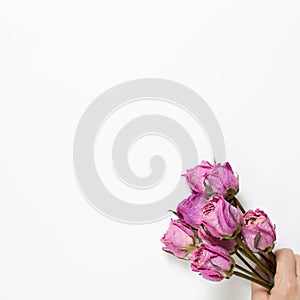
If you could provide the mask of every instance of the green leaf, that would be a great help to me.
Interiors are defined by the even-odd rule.
[[[178,216],[177,212],[172,210],[168,210],[168,212],[171,212],[177,216]]]
[[[234,200],[234,196],[237,194],[236,190],[232,189],[233,188],[228,188],[226,191],[226,195],[225,199],[229,202],[231,202],[231,200]]]
[[[259,231],[255,237],[254,242],[254,246],[257,250],[258,243],[260,239],[261,236],[260,233]]]
[[[203,182],[205,190],[205,193],[210,197],[216,194],[218,193],[216,192],[214,192],[211,186],[209,186],[206,182],[206,177]]]

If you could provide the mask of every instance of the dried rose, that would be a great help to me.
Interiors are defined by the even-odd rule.
[[[255,211],[251,210],[248,211],[244,214],[243,219],[242,237],[247,246],[254,252],[260,252],[258,251],[268,252],[272,250],[274,246],[274,243],[276,239],[276,234],[274,225],[271,222],[269,218],[265,212],[261,210],[257,209]]]
[[[188,256],[195,247],[195,237],[193,231],[188,228],[179,222],[180,221],[172,220],[171,221],[169,228],[162,238],[161,241],[165,246],[162,248],[163,250],[171,253],[180,258],[187,258]]]
[[[191,254],[191,269],[195,272],[199,272],[205,279],[213,281],[220,281],[231,276],[234,265],[234,261],[230,256],[228,251],[223,248],[217,246],[213,246],[206,244],[202,244],[200,247],[195,249]]]

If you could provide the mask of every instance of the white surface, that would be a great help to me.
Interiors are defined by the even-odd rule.
[[[128,163],[131,169],[137,176],[142,177],[149,176],[151,172],[149,165],[150,159],[155,155],[159,155],[164,158],[166,166],[166,173],[159,185],[150,189],[136,189],[122,182],[111,165],[111,159],[107,159],[111,154],[114,140],[119,132],[127,123],[136,118],[151,114],[166,116],[180,124],[187,131],[198,151],[197,155],[203,159],[211,159],[212,155],[210,146],[205,133],[196,121],[188,113],[177,106],[169,103],[156,100],[147,99],[131,103],[113,112],[99,129],[95,144],[94,158],[98,174],[107,189],[118,198],[130,203],[145,204],[161,200],[168,196],[174,189],[181,179],[182,169],[182,157],[177,145],[175,145],[166,137],[158,135],[150,135],[146,136],[141,139],[131,141],[131,145],[128,155]]]
[[[299,151],[300,45],[299,41],[300,19],[300,6],[298,1],[191,1],[0,1],[0,132],[1,142],[0,171],[1,193],[0,222],[0,298],[5,300],[20,299],[80,299],[84,300],[101,299],[251,299],[248,283],[236,279],[217,284],[207,282],[189,270],[188,266],[162,253],[159,240],[168,225],[168,220],[149,225],[133,226],[116,223],[97,213],[86,201],[77,187],[72,167],[72,146],[74,134],[79,118],[89,103],[105,90],[123,81],[146,77],[158,77],[178,81],[197,91],[213,109],[223,129],[227,148],[227,158],[241,176],[241,197],[248,207],[266,209],[277,226],[279,247],[289,246],[300,253],[299,226]]]

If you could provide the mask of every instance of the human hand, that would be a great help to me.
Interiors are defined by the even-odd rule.
[[[276,251],[276,264],[277,262],[276,273],[274,279],[274,287],[269,291],[263,287],[257,284],[252,283],[252,300],[300,300],[300,255],[295,254],[291,249],[285,248]]]

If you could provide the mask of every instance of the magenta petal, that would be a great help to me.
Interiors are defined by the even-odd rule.
[[[189,251],[185,250],[180,250],[177,248],[187,248],[191,247],[195,245],[195,241],[194,234],[190,229],[184,226],[184,225],[177,221],[171,220],[168,231],[165,234],[160,241],[166,246],[162,248],[164,250],[172,253],[176,256],[180,258],[185,258],[189,253]]]
[[[272,248],[276,239],[276,234],[274,225],[271,222],[269,218],[265,212],[261,210],[257,209],[254,211],[250,210],[245,213],[243,217],[243,221],[242,236],[244,241],[250,249],[254,252],[262,251],[266,251]],[[257,244],[255,247],[255,238],[259,233],[259,239]]]
[[[214,195],[209,201],[207,201],[201,210],[200,217],[201,222],[204,226],[208,233],[212,236],[216,238],[228,238],[235,235],[237,231],[241,226],[242,222],[242,215],[240,211],[229,203],[221,196]]]
[[[229,252],[221,247],[208,245],[204,243],[199,247],[195,249],[192,253],[190,259],[191,257],[191,269],[196,272],[198,272],[206,279],[213,281],[220,281],[229,275],[233,267],[233,265],[229,255]]]
[[[181,221],[189,225],[194,228],[198,228],[201,224],[201,220],[200,215],[201,209],[208,199],[207,198],[204,194],[200,193],[197,194],[193,193],[186,199],[185,199],[178,205],[177,210],[178,216]]]

